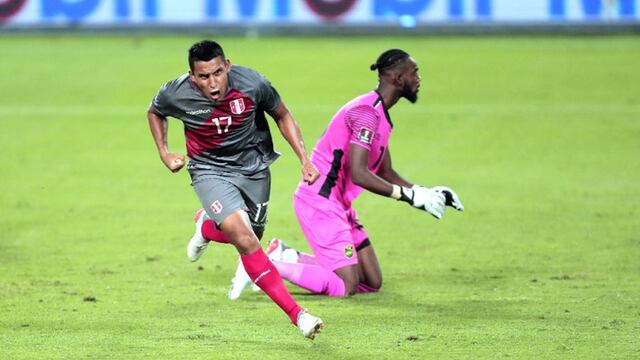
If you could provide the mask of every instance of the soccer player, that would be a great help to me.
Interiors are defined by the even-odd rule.
[[[392,166],[391,156],[388,144],[393,125],[388,112],[402,97],[415,104],[421,80],[415,60],[404,51],[397,49],[392,49],[382,53],[369,69],[378,71],[378,85],[376,89],[357,97],[339,109],[313,150],[311,161],[321,173],[320,179],[312,184],[300,182],[294,195],[294,209],[304,234],[309,243],[314,255],[301,253],[288,248],[281,240],[273,239],[266,251],[283,278],[314,293],[338,297],[348,296],[360,292],[377,292],[382,286],[382,275],[370,238],[350,204],[363,190],[408,203],[415,208],[429,213],[438,219],[442,218],[446,204],[462,212],[463,206],[455,192],[447,187],[428,188],[413,184],[398,174]]]
[[[280,156],[274,149],[265,112],[274,119],[280,131],[300,160],[302,167],[302,181],[312,185],[320,174],[307,158],[299,127],[276,91],[262,75],[248,68],[231,64],[218,43],[206,40],[194,44],[188,51],[189,72],[163,85],[153,99],[147,113],[150,129],[162,162],[171,172],[178,172],[185,164],[185,156],[169,151],[167,143],[167,117],[173,117],[183,121],[188,159],[188,168],[194,189],[204,209],[196,214],[196,232],[188,244],[187,251],[190,261],[196,261],[210,244],[204,236],[235,246],[240,255],[241,263],[251,279],[283,310],[306,337],[313,339],[323,325],[322,320],[310,314],[300,307],[288,292],[279,274],[260,246],[259,241],[265,227],[271,180],[268,166]]]

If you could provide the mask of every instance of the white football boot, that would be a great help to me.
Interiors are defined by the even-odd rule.
[[[234,300],[238,299],[241,295],[243,291],[252,281],[245,269],[242,262],[238,258],[238,265],[234,276],[231,281],[231,285],[228,292],[228,297],[230,300]]]
[[[285,249],[290,248],[281,239],[273,238],[270,242],[265,252],[271,261],[282,260],[282,255]]]
[[[325,326],[321,319],[310,314],[303,309],[297,316],[297,326],[305,337],[313,340],[318,333],[320,333],[321,329]]]
[[[195,232],[189,242],[187,246],[187,256],[190,261],[193,262],[197,261],[203,254],[207,248],[210,242],[203,237],[201,229],[203,223],[206,219],[206,212],[201,208],[196,212],[195,217]]]

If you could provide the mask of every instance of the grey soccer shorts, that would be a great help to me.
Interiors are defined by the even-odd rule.
[[[238,174],[227,174],[223,175],[207,173],[201,173],[195,170],[192,174],[192,185],[200,201],[208,216],[219,226],[230,214],[242,209],[248,213],[254,231],[264,230],[267,219],[267,209],[270,193],[271,180],[269,168],[259,173],[249,176],[245,176]]]

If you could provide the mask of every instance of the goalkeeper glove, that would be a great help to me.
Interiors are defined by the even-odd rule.
[[[457,194],[451,189],[447,187],[443,186],[437,186],[431,189],[445,196],[445,205],[452,207],[459,211],[463,211],[464,207],[459,198]]]
[[[424,187],[417,187],[415,186],[411,188],[401,187],[397,185],[394,185],[394,190],[391,195],[398,200],[404,201],[416,208],[420,209],[429,213],[438,219],[441,219],[444,214],[445,198],[443,194]]]

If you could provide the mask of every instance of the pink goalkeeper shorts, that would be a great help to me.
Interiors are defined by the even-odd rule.
[[[302,230],[319,264],[332,271],[345,266],[357,264],[358,260],[356,248],[364,241],[368,239],[368,235],[359,221],[355,212],[352,208],[345,208],[343,204],[329,200],[318,195],[312,194],[306,195],[299,192],[294,195],[294,210]]]

